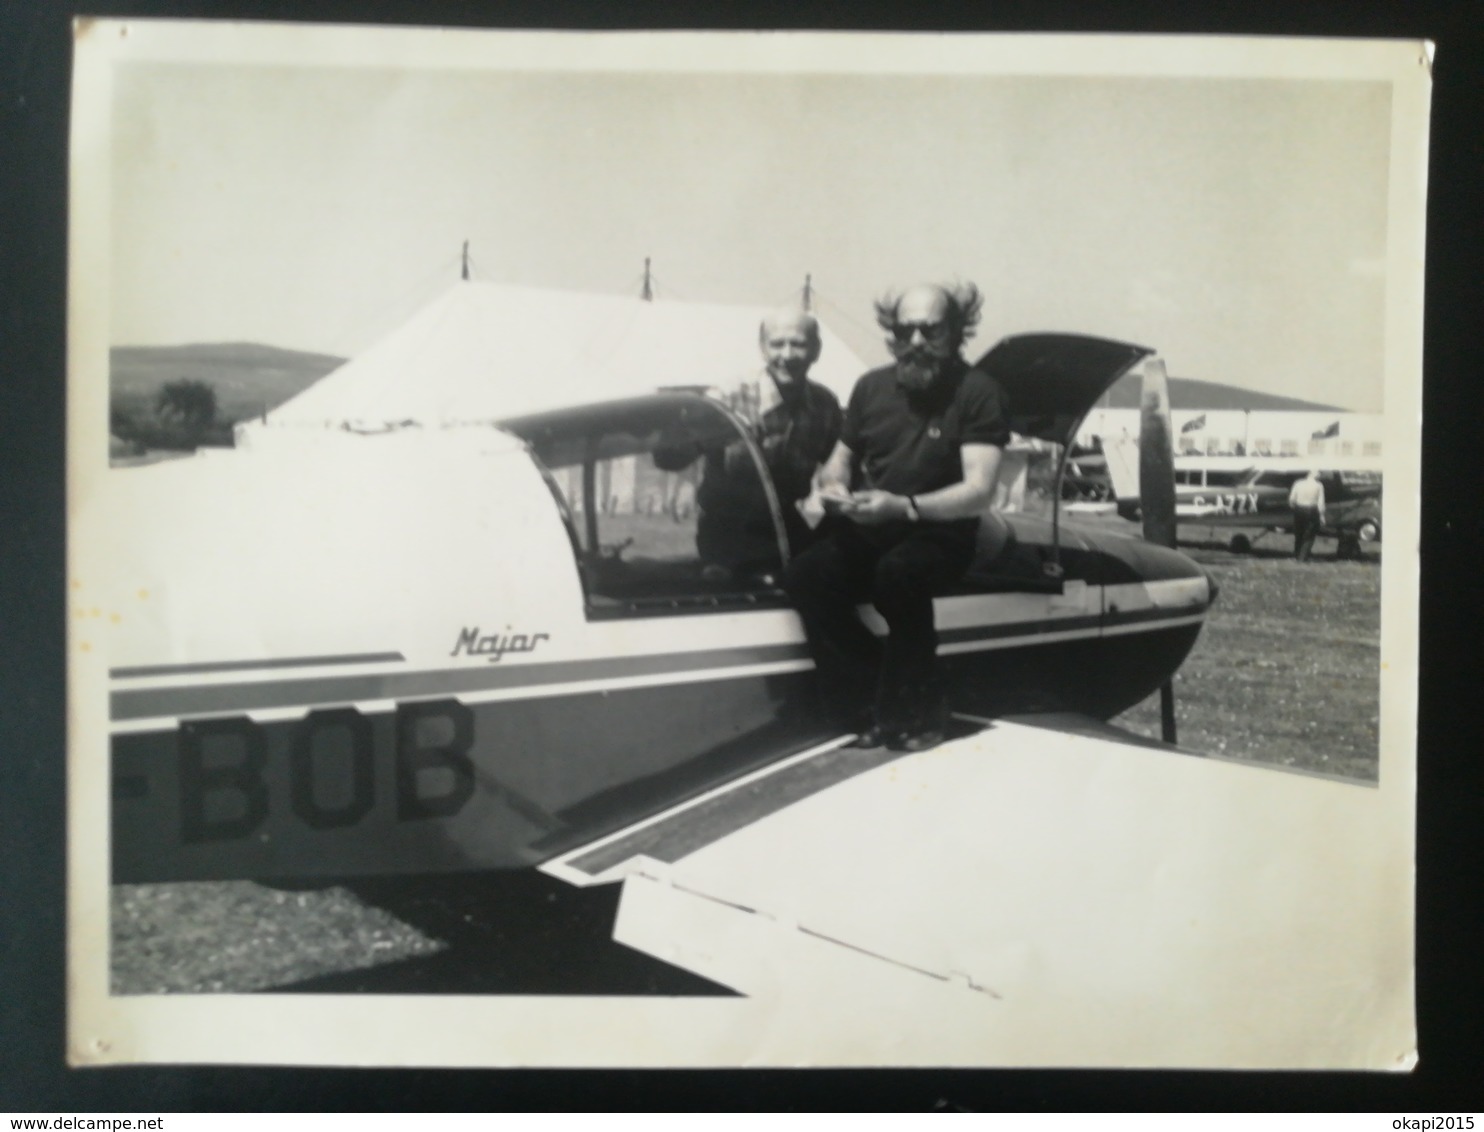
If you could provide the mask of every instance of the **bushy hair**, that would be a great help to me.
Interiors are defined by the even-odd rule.
[[[956,341],[962,343],[974,335],[982,313],[983,295],[973,282],[964,281],[937,285],[948,298],[948,319]],[[898,319],[898,308],[903,292],[894,290],[886,293],[874,302],[876,318],[879,326],[888,332],[895,330]]]

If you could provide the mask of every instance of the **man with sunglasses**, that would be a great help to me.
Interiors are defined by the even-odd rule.
[[[822,538],[789,564],[784,583],[804,624],[826,708],[842,727],[858,732],[857,745],[918,751],[943,741],[948,715],[945,689],[936,654],[933,596],[961,577],[972,563],[980,515],[991,503],[1002,452],[1010,437],[1004,393],[997,380],[967,364],[960,350],[978,322],[982,300],[976,286],[921,285],[879,301],[876,314],[896,363],[867,373],[857,382],[849,402],[841,436],[820,475],[817,498],[826,515]],[[883,643],[858,619],[857,604],[869,601],[887,622],[888,636]]]

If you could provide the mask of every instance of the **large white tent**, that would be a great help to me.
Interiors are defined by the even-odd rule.
[[[482,281],[462,281],[431,302],[398,329],[263,418],[238,426],[238,447],[264,447],[282,440],[389,431],[407,427],[436,428],[484,424],[509,416],[647,392],[666,386],[707,386],[725,383],[761,366],[756,342],[765,307],[655,300],[506,285]],[[821,325],[822,355],[810,374],[845,400],[866,365],[830,328]]]

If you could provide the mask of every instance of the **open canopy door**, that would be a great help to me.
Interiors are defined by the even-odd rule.
[[[1036,333],[1005,337],[980,358],[975,366],[995,377],[1005,390],[1010,408],[1012,429],[1022,436],[1069,446],[1083,420],[1109,388],[1154,351],[1147,347],[1088,336],[1056,333]]]

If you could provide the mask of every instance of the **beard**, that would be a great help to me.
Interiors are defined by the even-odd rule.
[[[895,356],[898,381],[908,392],[921,393],[930,388],[941,373],[945,370],[950,359],[936,354],[929,350],[904,347],[892,350]]]

